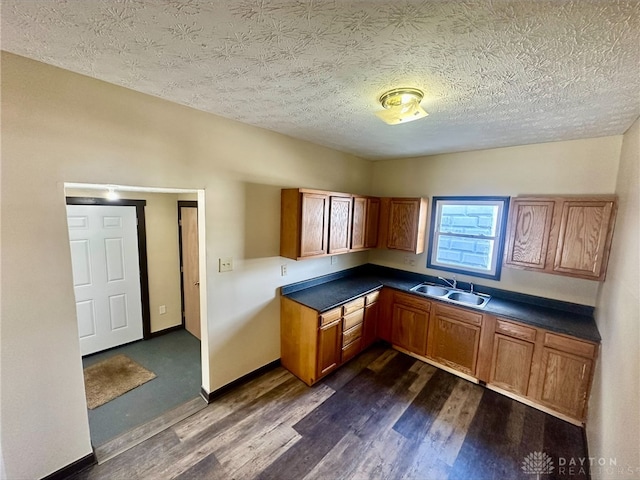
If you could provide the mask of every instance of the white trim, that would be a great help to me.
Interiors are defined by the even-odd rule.
[[[117,191],[145,192],[152,193],[197,193],[202,189],[188,188],[179,188],[157,187],[147,187],[126,185],[104,184],[77,183],[71,182],[64,182],[64,188],[86,189],[99,190],[108,190],[110,187]]]
[[[505,200],[477,200],[473,199],[463,200],[453,200],[439,199],[435,201],[436,212],[435,210],[434,228],[432,239],[432,244],[430,263],[432,267],[436,267],[453,268],[467,272],[470,274],[477,273],[482,275],[495,276],[498,268],[499,259],[497,253],[500,243],[500,222],[503,217],[504,211],[506,204]],[[494,223],[493,228],[494,235],[480,235],[466,234],[463,236],[453,232],[441,231],[441,225],[442,207],[451,205],[480,205],[496,207],[498,209],[493,219]],[[478,240],[486,240],[493,243],[492,247],[489,253],[490,269],[483,269],[454,263],[442,262],[437,259],[440,240],[440,236],[445,236],[465,238],[474,238]]]

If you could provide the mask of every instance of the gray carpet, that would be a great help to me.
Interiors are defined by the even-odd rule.
[[[199,396],[201,385],[200,341],[185,330],[179,330],[150,340],[138,342],[83,358],[83,367],[87,367],[107,358],[123,353],[157,375],[156,378],[130,391],[99,407],[88,411],[92,443],[94,447],[102,445],[111,439],[131,429],[143,424],[184,403]]]

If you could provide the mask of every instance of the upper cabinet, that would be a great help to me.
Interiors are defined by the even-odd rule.
[[[426,228],[427,200],[422,198],[380,198],[308,189],[283,189],[281,193],[281,239],[280,256],[298,260],[323,256],[340,254],[378,247],[408,251],[418,254],[424,252]]]
[[[329,246],[328,253],[332,255],[349,252],[351,243],[351,218],[352,200],[351,196],[343,196],[331,195],[329,202]]]
[[[367,202],[367,197],[354,196],[353,201],[352,219],[351,238],[351,249],[354,250],[365,249]]]
[[[378,239],[378,229],[380,206],[380,198],[375,197],[357,196],[353,196],[352,222],[351,235],[351,251],[373,248],[377,247]]]
[[[512,199],[509,218],[507,245],[504,260],[505,266],[596,280],[604,280],[616,213],[616,200],[614,196],[592,196],[588,197],[529,197]]]
[[[545,268],[548,245],[555,204],[554,200],[542,200],[514,199],[511,204],[509,223],[508,228],[509,232],[508,242],[505,257],[505,265],[517,266],[543,270]]]
[[[424,252],[425,242],[427,210],[428,203],[426,199],[422,198],[391,198],[389,199],[383,199],[383,210],[386,210],[381,215],[385,217],[381,223],[381,229],[385,230],[386,238],[386,248],[407,251],[417,254]]]
[[[357,196],[350,194],[307,189],[283,189],[281,193],[281,237],[280,252],[281,256],[298,260],[323,256],[339,254],[375,247],[377,243],[380,198]]]
[[[366,220],[365,229],[364,248],[376,248],[378,244],[378,238],[380,215],[380,208],[381,202],[380,198],[374,197],[368,197],[366,201]]]
[[[327,254],[328,248],[328,235],[329,205],[330,198],[327,192],[298,189],[283,189],[281,193],[281,235],[280,256],[297,259],[313,257]]]

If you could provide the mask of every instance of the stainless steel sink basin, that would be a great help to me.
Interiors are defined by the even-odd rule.
[[[426,296],[462,305],[478,308],[483,308],[490,299],[491,297],[487,295],[468,292],[456,289],[448,288],[433,284],[428,283],[424,283],[411,288],[411,291]]]
[[[421,284],[411,289],[413,291],[431,296],[441,297],[447,295],[450,291],[449,289],[434,285],[425,284]]]
[[[447,298],[452,301],[456,301],[464,304],[477,305],[481,305],[487,301],[485,297],[475,294],[463,292],[451,292]]]

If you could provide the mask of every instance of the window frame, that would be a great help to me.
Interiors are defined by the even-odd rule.
[[[510,197],[506,196],[433,196],[432,202],[427,261],[427,268],[494,280],[500,280],[503,255],[506,242],[508,217]],[[502,209],[496,221],[496,234],[492,237],[470,234],[440,233],[439,215],[440,205],[470,202],[481,202],[502,203]],[[495,270],[491,273],[485,273],[479,270],[468,269],[463,267],[439,263],[433,256],[437,254],[434,243],[441,235],[456,236],[489,240],[494,239],[494,245],[493,254],[495,258]]]

